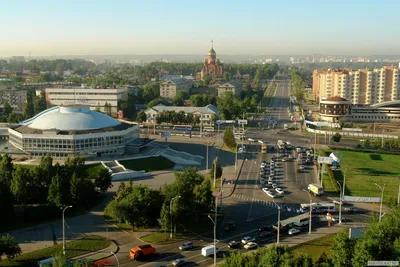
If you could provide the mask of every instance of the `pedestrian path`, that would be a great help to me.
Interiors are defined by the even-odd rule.
[[[245,201],[252,202],[260,204],[274,208],[281,208],[281,210],[285,210],[291,212],[300,212],[299,210],[300,206],[297,204],[275,203],[271,201],[268,201],[256,198],[234,193],[234,194],[231,196],[237,199],[243,200]]]

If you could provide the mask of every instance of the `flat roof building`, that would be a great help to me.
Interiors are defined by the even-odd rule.
[[[27,91],[14,86],[0,85],[0,102],[2,106],[5,103],[9,103],[11,107],[12,107],[14,112],[20,113],[23,112],[24,106],[27,100]]]
[[[242,88],[242,82],[232,81],[231,82],[227,82],[223,84],[222,84],[217,87],[218,97],[222,97],[223,96],[225,92],[232,92],[234,96],[239,97],[241,96]]]
[[[175,106],[166,106],[161,104],[148,109],[145,112],[147,116],[147,122],[155,122],[158,114],[165,111],[174,111],[177,113],[181,111],[184,111],[186,115],[190,113],[204,121],[210,121],[213,117],[214,114],[217,118],[219,118],[220,112],[218,108],[210,104],[204,107],[197,107]]]
[[[175,97],[178,91],[184,91],[188,93],[189,94],[191,89],[193,85],[193,80],[189,80],[184,78],[178,78],[174,79],[167,79],[160,83],[160,97],[173,100]]]

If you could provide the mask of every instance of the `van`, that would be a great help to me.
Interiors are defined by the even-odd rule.
[[[180,247],[179,245],[179,249],[184,251],[187,250],[192,249],[193,247],[193,243],[191,242],[187,242],[183,243]]]
[[[201,255],[205,256],[206,257],[213,255],[214,255],[214,245],[210,245],[210,246],[203,247],[201,251]],[[216,252],[218,255],[219,251],[218,246],[216,249]]]

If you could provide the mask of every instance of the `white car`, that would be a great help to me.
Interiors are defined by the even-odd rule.
[[[305,168],[304,164],[303,166],[302,164],[300,167],[300,170],[304,170]]]
[[[273,181],[272,180],[268,180],[268,185],[272,185],[273,183]]]
[[[272,170],[270,173],[271,176],[274,176],[275,174],[274,170],[273,172]]]
[[[288,234],[290,235],[294,235],[300,233],[300,230],[296,228],[291,228],[293,229],[289,229]]]
[[[290,155],[289,154],[288,159],[292,159],[293,157],[294,156]]]
[[[286,159],[284,158],[282,158],[282,162],[286,162]]]
[[[248,243],[244,245],[244,248],[248,250],[254,249],[258,247],[258,244],[254,242],[248,242]]]
[[[272,183],[272,188],[274,189],[278,188],[278,185],[276,183]]]
[[[176,266],[180,266],[185,265],[188,261],[186,259],[182,258],[181,259],[177,259],[172,262],[173,265]]]
[[[270,191],[268,187],[264,187],[263,186],[262,191],[267,194],[267,192],[269,192]]]
[[[279,188],[275,188],[275,190],[279,195],[283,195],[284,193],[284,192],[281,188],[277,187]]]
[[[271,191],[267,191],[266,193],[269,197],[274,198],[277,196]]]
[[[244,237],[241,241],[243,244],[247,244],[247,243],[255,241],[255,238],[253,237],[248,236]]]
[[[266,162],[262,162],[261,164],[261,168],[263,168],[268,164]]]

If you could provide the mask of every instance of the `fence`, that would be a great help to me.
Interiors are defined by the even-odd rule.
[[[324,134],[333,135],[337,133],[341,134],[343,136],[357,137],[366,138],[393,138],[397,139],[399,137],[395,135],[380,134],[376,134],[357,132],[353,132],[333,131],[329,131],[312,129],[307,127],[307,131],[310,132],[320,134]]]

